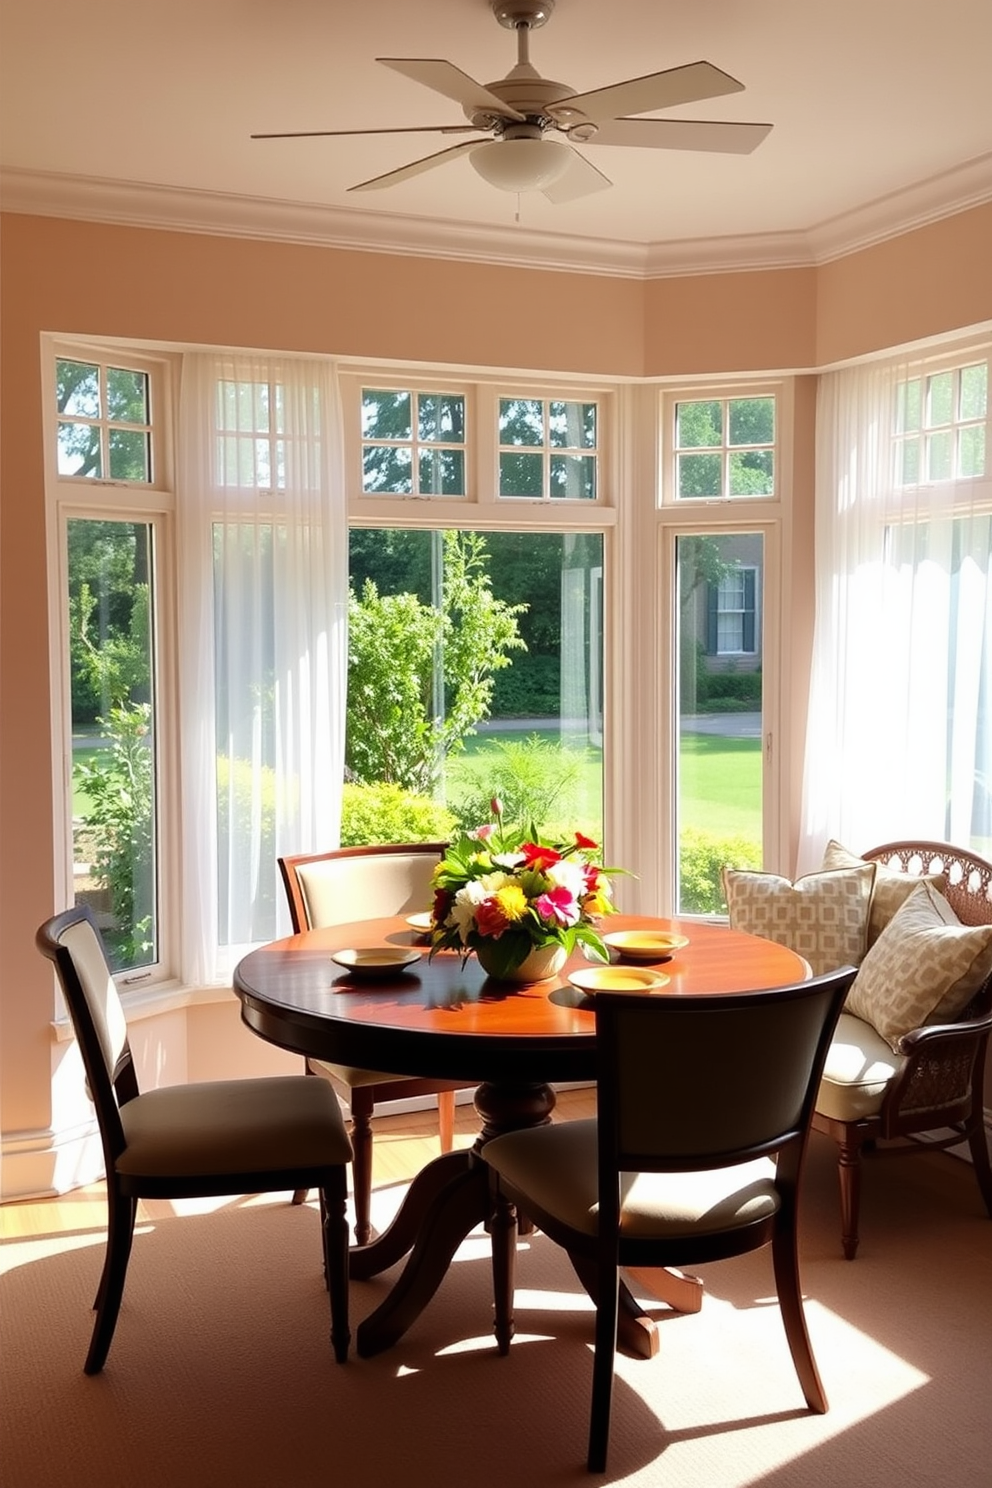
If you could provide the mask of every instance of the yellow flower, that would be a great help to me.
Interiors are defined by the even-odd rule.
[[[495,896],[502,912],[508,922],[518,921],[524,917],[528,908],[528,899],[518,884],[510,882],[506,884],[498,890]]]

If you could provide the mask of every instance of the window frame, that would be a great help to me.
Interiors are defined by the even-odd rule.
[[[180,803],[178,792],[178,755],[174,447],[179,365],[176,355],[154,353],[116,341],[93,338],[82,343],[49,336],[43,339],[41,363],[49,587],[49,644],[52,721],[53,830],[55,893],[60,904],[71,905],[75,899],[72,820],[73,772],[68,555],[68,523],[73,519],[147,524],[151,528],[154,571],[152,633],[154,637],[156,882],[157,900],[157,960],[114,977],[122,993],[178,985]],[[134,482],[107,477],[69,475],[58,472],[57,429],[58,415],[53,394],[58,359],[137,368],[149,375],[149,408],[152,415],[152,482]]]

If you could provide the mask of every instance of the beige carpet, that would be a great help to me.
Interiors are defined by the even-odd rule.
[[[381,1488],[396,1483],[452,1488],[568,1488],[585,1482],[584,1457],[590,1382],[590,1312],[562,1254],[542,1236],[533,1237],[518,1261],[517,1336],[508,1358],[498,1359],[491,1342],[488,1240],[470,1236],[431,1306],[397,1347],[381,1357],[335,1366],[329,1353],[327,1304],[320,1276],[317,1213],[276,1198],[156,1222],[137,1235],[117,1334],[104,1375],[90,1380],[81,1371],[91,1324],[90,1304],[102,1260],[102,1236],[90,1234],[7,1244],[0,1287],[3,1404],[0,1475],[4,1488],[207,1488],[228,1484],[243,1488]],[[805,1412],[774,1303],[768,1252],[702,1269],[708,1289],[701,1315],[663,1317],[661,1355],[651,1362],[618,1358],[609,1482],[677,1488],[896,1488],[988,1488],[992,1478],[992,1231],[968,1167],[947,1155],[871,1166],[866,1175],[862,1253],[853,1265],[840,1259],[831,1148],[816,1138],[809,1171],[804,1219],[804,1273],[811,1333],[832,1409],[822,1418]],[[353,1286],[353,1322],[373,1308],[385,1281]],[[377,1220],[383,1223],[398,1194],[377,1192]]]

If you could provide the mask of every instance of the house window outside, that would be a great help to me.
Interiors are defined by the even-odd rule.
[[[905,486],[985,476],[988,411],[988,361],[939,370],[928,375],[911,378],[897,385],[894,444],[896,486]]]
[[[775,497],[776,399],[772,395],[752,397],[714,398],[679,401],[674,404],[674,430],[675,492],[678,500]]]
[[[404,389],[380,389],[364,387],[361,396],[362,489],[365,494],[462,497],[466,495],[466,452],[467,424],[465,395],[458,393]]]
[[[597,402],[527,397],[500,397],[498,411],[498,493],[501,498],[520,499],[597,501],[599,484],[598,409]]]
[[[710,637],[710,650],[718,656],[753,655],[756,649],[756,591],[757,569],[737,566],[710,589],[711,614]]]

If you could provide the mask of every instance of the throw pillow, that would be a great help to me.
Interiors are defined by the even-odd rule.
[[[871,1024],[897,1053],[900,1037],[939,1015],[941,1021],[953,1021],[965,1008],[992,968],[992,925],[963,926],[946,899],[929,884],[919,883],[868,951],[845,1001],[845,1010]]]
[[[858,965],[865,954],[870,900],[876,865],[864,864],[855,867],[811,874],[792,881],[778,875],[723,868],[723,883],[731,927],[753,933],[787,946],[807,960],[815,976],[848,965]]]
[[[902,904],[920,882],[927,882],[942,893],[946,886],[946,879],[943,874],[917,875],[904,873],[881,863],[876,865],[876,874],[869,917],[867,943],[870,948]],[[827,843],[822,866],[824,870],[856,866],[865,863],[864,859],[852,853],[838,842],[832,839]]]

